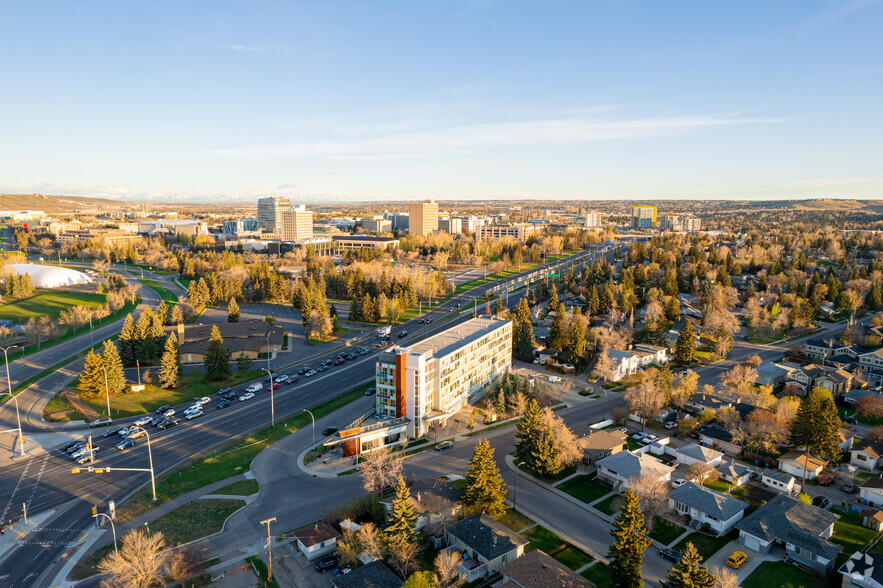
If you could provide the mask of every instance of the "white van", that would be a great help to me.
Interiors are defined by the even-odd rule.
[[[549,379],[548,377],[549,382],[554,383],[561,382],[561,378],[557,376],[549,376]]]
[[[262,390],[263,388],[263,384],[259,382],[251,385],[246,388],[246,391],[249,392],[254,393]]]

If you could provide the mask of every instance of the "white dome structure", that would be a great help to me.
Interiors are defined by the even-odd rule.
[[[21,275],[26,274],[30,275],[34,287],[39,288],[55,288],[65,286],[71,286],[91,283],[92,279],[84,273],[74,270],[60,267],[32,264],[11,264],[5,269],[11,269]]]

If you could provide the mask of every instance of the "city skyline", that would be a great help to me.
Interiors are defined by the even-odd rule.
[[[769,6],[634,4],[630,6],[463,1],[441,5],[264,3],[239,7],[200,2],[107,7],[98,3],[15,5],[5,8],[5,37],[13,50],[0,57],[10,91],[0,98],[5,141],[0,150],[0,193],[46,193],[150,201],[253,201],[273,194],[304,203],[369,201],[466,200],[585,200],[879,198],[883,187],[880,96],[881,1],[862,0],[845,2],[784,2]]]

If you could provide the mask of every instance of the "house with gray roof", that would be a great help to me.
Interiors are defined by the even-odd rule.
[[[462,554],[463,560],[459,567],[460,575],[467,583],[484,577],[520,557],[524,554],[524,548],[528,541],[500,523],[484,514],[478,514],[452,524],[447,531],[448,551],[458,551]]]
[[[713,467],[717,467],[721,462],[723,457],[722,453],[711,448],[702,446],[695,443],[690,443],[676,450],[675,456],[677,461],[688,466],[698,462],[706,463]]]
[[[747,503],[741,501],[692,482],[688,482],[672,490],[669,495],[669,506],[681,515],[690,517],[691,522],[696,521],[707,525],[719,535],[725,533],[743,518],[744,510],[748,507]]]
[[[543,588],[556,587],[579,588],[594,588],[595,584],[584,578],[550,556],[538,549],[526,554],[500,569],[503,579],[497,588]]]
[[[613,454],[620,452],[624,447],[626,443],[626,434],[616,429],[604,430],[593,431],[588,435],[580,438],[579,441],[580,446],[583,451],[583,463],[590,466],[601,459]]]
[[[763,485],[781,494],[786,494],[790,495],[799,493],[801,489],[801,485],[793,475],[784,471],[776,469],[764,469],[761,475],[761,480]]]
[[[755,368],[757,375],[755,381],[756,384],[763,385],[777,386],[783,383],[794,368],[788,366],[770,362],[764,362]]]
[[[752,471],[746,466],[733,461],[729,461],[721,464],[717,469],[719,478],[735,486],[740,486],[751,480]]]
[[[708,409],[716,411],[725,406],[729,406],[733,405],[733,401],[727,398],[713,394],[709,394],[700,392],[692,394],[684,406],[685,410],[689,412],[697,415]]]
[[[835,559],[843,547],[828,540],[833,534],[834,523],[840,518],[835,514],[786,496],[777,496],[756,511],[735,524],[735,528],[739,530],[739,543],[747,548],[763,554],[768,554],[777,549],[783,549],[788,557],[821,573],[827,573],[833,569]]]
[[[336,575],[331,579],[331,583],[334,588],[400,588],[404,584],[381,560],[377,560],[345,573]]]
[[[850,449],[850,464],[872,472],[876,472],[883,469],[883,441],[866,438]]]
[[[630,478],[639,478],[644,475],[652,475],[663,481],[668,482],[674,469],[666,465],[645,453],[634,453],[630,451],[621,451],[595,462],[598,468],[597,478],[608,481],[615,488],[620,490],[630,487]]]
[[[883,588],[883,555],[871,552],[856,551],[838,570],[844,577],[842,586],[856,586],[870,588]]]
[[[742,452],[742,447],[734,440],[733,435],[726,430],[716,425],[709,425],[699,429],[700,443],[705,446],[711,447],[717,449],[730,456],[739,456]]]

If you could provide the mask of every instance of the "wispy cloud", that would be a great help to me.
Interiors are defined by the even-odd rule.
[[[457,126],[436,130],[382,133],[375,137],[332,141],[301,141],[272,146],[209,150],[209,154],[242,158],[277,158],[297,156],[322,156],[337,159],[398,159],[443,154],[471,152],[484,148],[538,148],[608,141],[651,138],[678,134],[708,128],[753,124],[770,124],[788,122],[782,118],[742,118],[737,115],[707,115],[703,116],[607,120],[586,118],[577,118],[508,122]]]
[[[236,51],[245,52],[260,52],[264,50],[261,48],[251,47],[239,44],[236,44],[229,47],[229,49]]]

